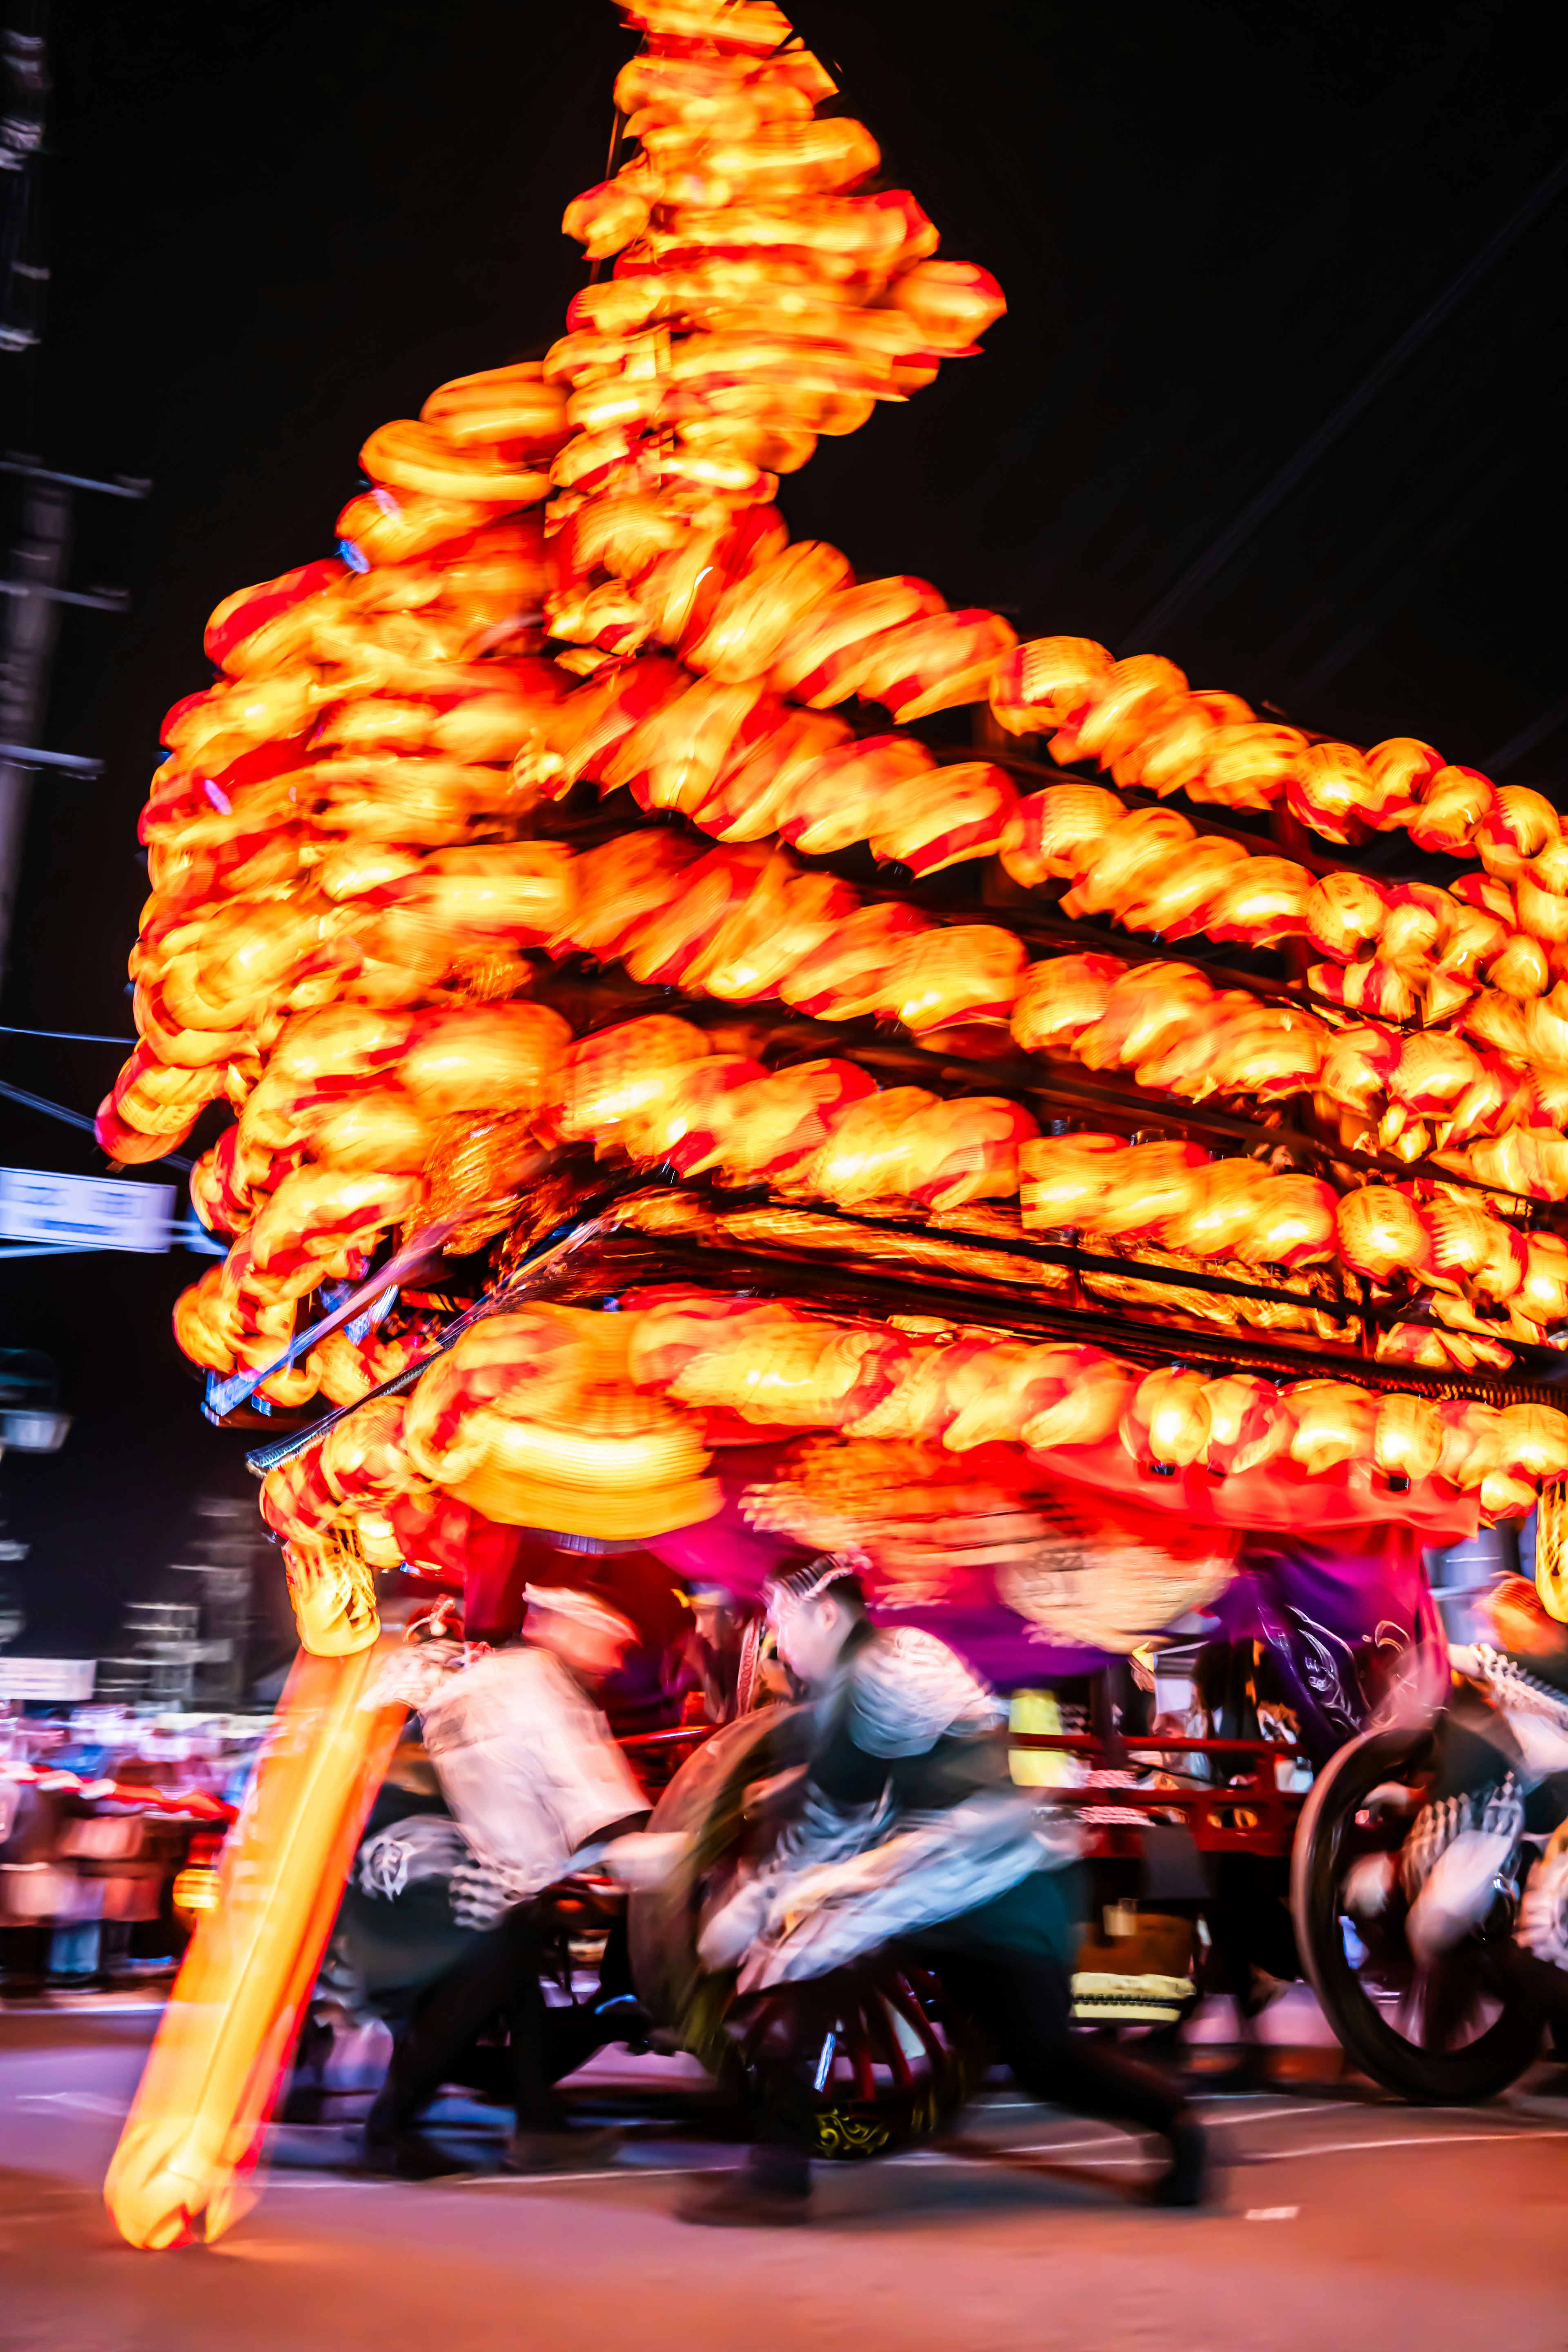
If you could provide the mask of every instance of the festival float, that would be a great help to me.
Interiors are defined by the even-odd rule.
[[[1420,1550],[1542,1509],[1542,1591],[1559,1609],[1555,1535],[1568,1433],[1552,1383],[1568,1335],[1568,846],[1555,809],[1403,735],[1364,747],[1322,739],[1146,656],[1062,634],[1031,640],[920,577],[860,578],[852,551],[790,537],[780,479],[979,351],[1005,300],[983,267],[956,258],[771,0],[657,0],[622,11],[640,45],[616,81],[615,174],[566,207],[590,269],[544,359],[463,376],[369,436],[332,553],[224,600],[205,636],[215,682],[171,709],[141,829],[152,887],[132,961],[139,1042],[98,1116],[113,1162],[158,1160],[216,1103],[234,1113],[191,1178],[196,1213],[228,1251],[178,1302],[174,1329],[217,1421],[248,1423],[300,1627],[302,1661],[110,2176],[110,2209],[127,2238],[160,2246],[234,2219],[398,1712],[363,1704],[378,1638],[375,1574],[396,1566],[466,1596],[473,1633],[519,1558],[642,1545],[676,1573],[751,1593],[784,1550],[858,1544],[878,1606],[934,1623],[999,1682],[1041,1681],[1258,1589],[1245,1549],[1315,1542],[1311,1606],[1278,1585],[1271,1627],[1312,1654],[1300,1683],[1328,1749],[1354,1729],[1355,1642],[1438,1655]]]

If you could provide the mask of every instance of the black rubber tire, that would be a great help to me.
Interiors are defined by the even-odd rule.
[[[1368,1796],[1380,1784],[1426,1769],[1432,1752],[1432,1733],[1404,1730],[1365,1732],[1340,1750],[1318,1777],[1301,1814],[1293,1851],[1291,1900],[1298,1945],[1307,1976],[1333,2030],[1352,2062],[1380,2085],[1415,2104],[1461,2105],[1485,2100],[1506,2089],[1530,2065],[1540,2049],[1543,2021],[1542,2006],[1500,1971],[1487,1974],[1487,1990],[1502,2004],[1499,2015],[1474,2041],[1456,2050],[1429,2050],[1396,2032],[1370,1997],[1345,1949],[1339,1894],[1346,1838]],[[1468,1945],[1456,1964],[1485,1970],[1484,1949]]]
[[[720,1729],[685,1759],[662,1794],[649,1822],[649,1832],[695,1833],[694,1850],[661,1887],[631,1894],[627,1917],[630,1966],[637,1998],[655,2024],[674,2028],[688,2020],[704,1974],[696,1951],[705,1875],[739,1834],[742,1800],[746,1787],[803,1759],[805,1725],[804,1709],[778,1706],[753,1712]]]
[[[860,2160],[921,2141],[946,2128],[972,2094],[980,2072],[977,2038],[969,2021],[949,2008],[938,1980],[880,1955],[800,1987],[737,2001],[732,1973],[708,1975],[698,1959],[697,1940],[706,1874],[731,1851],[742,1832],[744,1789],[804,1760],[808,1717],[805,1709],[774,1706],[726,1727],[687,1759],[659,1800],[649,1830],[694,1834],[692,1853],[661,1889],[633,1892],[628,1907],[628,1942],[634,1985],[642,2006],[657,2022],[673,2031],[752,2118],[770,2114],[818,2158]],[[790,2010],[804,2002],[816,2039],[832,2026],[843,2050],[853,2044],[874,2057],[883,2079],[847,2086],[830,2074],[821,2092],[775,2053],[778,2043],[797,2051],[802,2038]],[[921,2045],[918,2066],[910,2065],[910,2040]]]

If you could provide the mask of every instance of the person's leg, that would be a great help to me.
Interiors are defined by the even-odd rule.
[[[693,2192],[678,2202],[677,2213],[685,2221],[723,2226],[785,2226],[803,2222],[807,2217],[811,2187],[808,2107],[804,2087],[804,2072],[822,2045],[826,2026],[816,1986],[806,1982],[794,1987],[780,2019],[786,2038],[763,2059],[772,2082],[763,2093],[756,2132],[744,2163],[715,2186]]]
[[[1172,2149],[1172,2164],[1154,2191],[1164,2201],[1193,2204],[1202,2195],[1204,2134],[1178,2092],[1158,2071],[1072,2029],[1070,1975],[1062,1966],[1043,1960],[993,1953],[944,1953],[935,1957],[944,1983],[954,1997],[994,2039],[1013,2075],[1033,2096],[1083,2115],[1135,2126],[1164,2137]]]
[[[570,2126],[552,2086],[560,2076],[580,2063],[605,2035],[578,2049],[579,2037],[557,2031],[557,2021],[577,2013],[551,2009],[544,2000],[541,1980],[543,1957],[540,1927],[531,1906],[522,1906],[509,1913],[496,1932],[506,1937],[509,1960],[500,2006],[508,2029],[509,2077],[517,2126],[503,2160],[509,2168],[527,2172],[590,2167],[609,2160],[621,2143],[622,2134],[615,2127],[585,2131]]]
[[[545,2049],[549,2080],[556,2083],[577,2069],[605,2043],[631,2042],[646,2047],[647,2017],[637,1999],[631,1976],[625,1915],[611,1920],[606,1946],[601,1959],[598,1986],[588,2000],[546,2009]]]
[[[473,1936],[464,1955],[419,1995],[396,2038],[385,2082],[372,2108],[365,2126],[363,2160],[374,2168],[420,2179],[459,2168],[419,2132],[419,2120],[444,2084],[461,2070],[480,2032],[503,2009],[510,1957],[509,1941],[499,1929]]]
[[[529,1905],[510,1909],[493,1928],[474,1937],[470,1949],[422,1998],[395,2051],[386,2084],[367,2124],[367,2155],[405,2171],[451,2168],[417,2130],[418,2120],[444,2083],[463,2070],[479,2035],[498,2018],[509,2028],[504,2072],[517,2126],[506,2160],[528,2169],[552,2168],[566,2158],[576,2163],[603,2158],[618,2140],[618,2135],[570,2133],[553,2090],[548,2011],[540,1983],[541,1956],[539,1929]]]
[[[413,2011],[407,2030],[398,2040],[388,2074],[388,2087],[399,2121],[413,2124],[462,2063],[483,2030],[507,2009],[518,1944],[509,1916],[495,1927],[475,1937],[468,1953],[425,1991]]]

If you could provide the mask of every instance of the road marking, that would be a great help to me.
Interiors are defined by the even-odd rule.
[[[1091,2139],[1064,2142],[1059,2140],[1019,2145],[998,2146],[994,2151],[984,2151],[963,2160],[984,2160],[986,2155],[1008,2156],[1026,2153],[1060,2153],[1119,2145],[1122,2137],[1141,2136],[1131,2130],[1108,2137],[1104,2134]],[[1325,2102],[1303,2105],[1293,2105],[1235,2119],[1234,2122],[1264,2123],[1279,2119],[1293,2119],[1315,2112],[1328,2112],[1341,2110],[1342,2102]],[[1142,2137],[1158,2137],[1149,2132]]]
[[[1244,2218],[1250,2221],[1276,2221],[1292,2220],[1298,2217],[1300,2209],[1295,2205],[1250,2209],[1245,2214]]]
[[[1357,2141],[1323,2143],[1289,2149],[1268,2149],[1256,2152],[1250,2161],[1266,2162],[1340,2153],[1374,2151],[1385,2148],[1490,2143],[1520,2143],[1538,2140],[1568,2138],[1568,2129],[1541,2131],[1523,2129],[1492,2133],[1449,2133],[1423,2136],[1394,2136]]]
[[[323,2170],[318,2173],[306,2174],[268,2171],[264,2178],[266,2193],[290,2189],[323,2189],[361,2191],[389,2185],[422,2185],[397,2182],[388,2178],[358,2178]]]
[[[213,2242],[210,2250],[218,2255],[260,2262],[308,2262],[331,2258],[331,2249],[309,2242],[284,2243],[264,2239],[239,2239],[224,2238]]]
[[[734,2172],[744,2169],[743,2164],[651,2167],[627,2166],[591,2171],[568,2171],[533,2174],[458,2175],[448,2177],[458,2187],[490,2186],[525,2187],[538,2185],[564,2186],[578,2182],[610,2180],[631,2181],[658,2178]]]
[[[1342,2111],[1344,2103],[1341,2101],[1293,2104],[1257,2113],[1252,2113],[1234,2120],[1237,2122],[1261,2123],[1291,2118],[1320,2112]]]
[[[14,2096],[13,2105],[23,2107],[57,2106],[121,2118],[129,2113],[128,2105],[94,2093],[65,2091],[48,2094],[20,2094]]]
[[[142,2013],[159,2013],[173,2005],[166,2000],[103,2000],[91,1996],[59,1999],[42,2010],[36,2004],[16,2000],[0,2000],[0,2016],[38,2017],[88,2015],[110,2017]]]

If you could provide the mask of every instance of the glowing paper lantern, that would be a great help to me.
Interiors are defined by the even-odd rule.
[[[1373,1459],[1384,1475],[1413,1484],[1431,1475],[1437,1467],[1442,1453],[1443,1433],[1435,1405],[1424,1398],[1387,1393],[1378,1400],[1373,1424]]]
[[[1294,1418],[1273,1384],[1246,1374],[1208,1381],[1204,1385],[1209,1413],[1209,1429],[1205,1458],[1208,1467],[1218,1477],[1239,1475],[1289,1451],[1295,1430]]]
[[[1120,1428],[1123,1444],[1135,1460],[1162,1468],[1184,1466],[1201,1458],[1209,1444],[1212,1423],[1210,1402],[1201,1373],[1171,1370],[1150,1373],[1140,1382],[1122,1413]]]
[[[1347,1266],[1378,1282],[1397,1271],[1417,1272],[1426,1261],[1430,1243],[1419,1211],[1405,1193],[1387,1186],[1366,1186],[1345,1195],[1339,1205],[1337,1217],[1341,1255]]]

